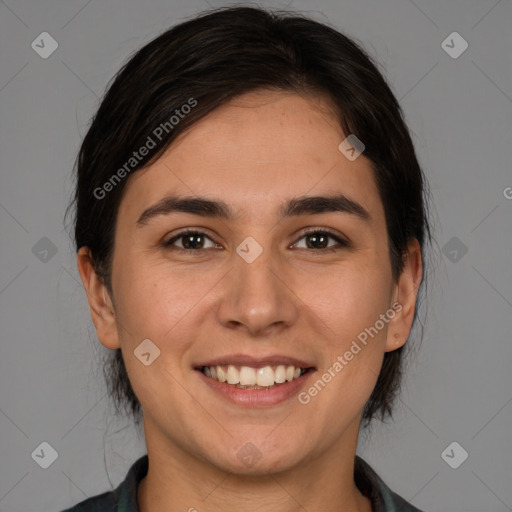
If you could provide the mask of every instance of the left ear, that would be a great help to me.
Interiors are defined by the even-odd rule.
[[[404,345],[410,333],[414,316],[417,294],[421,283],[422,269],[421,248],[417,239],[413,239],[408,242],[408,248],[407,253],[404,257],[404,267],[398,282],[393,288],[391,306],[395,310],[395,315],[390,321],[388,327],[385,351],[387,352],[395,350]]]

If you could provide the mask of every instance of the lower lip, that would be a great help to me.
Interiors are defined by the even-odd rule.
[[[213,390],[217,392],[236,405],[247,407],[272,406],[282,402],[297,394],[300,389],[305,386],[306,382],[314,372],[314,369],[308,369],[301,377],[285,383],[279,384],[269,389],[242,389],[219,381],[207,376],[200,370],[195,370],[207,385]]]

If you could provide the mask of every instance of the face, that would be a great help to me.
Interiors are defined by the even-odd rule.
[[[286,470],[327,453],[341,453],[350,446],[355,448],[361,413],[375,385],[385,352],[400,347],[409,334],[421,268],[417,243],[411,248],[411,260],[398,283],[392,281],[384,213],[369,160],[363,154],[351,162],[338,148],[345,136],[323,98],[262,91],[244,95],[214,111],[175,141],[159,161],[130,177],[118,213],[112,272],[113,304],[87,269],[83,253],[79,254],[79,266],[88,294],[100,341],[109,348],[121,348],[133,389],[142,404],[147,443],[167,453],[181,453],[227,471],[250,473]],[[260,384],[262,389],[242,389],[235,384],[238,378],[249,387]]]

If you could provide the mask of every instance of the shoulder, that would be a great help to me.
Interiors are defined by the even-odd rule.
[[[133,463],[124,479],[115,490],[109,491],[89,498],[61,512],[138,512],[137,501],[137,491],[138,483],[146,476],[148,468],[148,456],[146,454]]]
[[[372,507],[374,512],[423,512],[391,490],[369,464],[356,455],[354,472],[356,484],[362,493],[372,501]]]
[[[110,491],[87,499],[70,508],[64,510],[61,512],[117,512],[118,504],[114,491]]]

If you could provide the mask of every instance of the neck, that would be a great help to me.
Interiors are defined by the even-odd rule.
[[[151,423],[145,421],[146,440],[149,462],[148,473],[138,486],[137,499],[140,512],[155,510],[201,512],[205,510],[212,512],[224,512],[226,508],[251,512],[294,512],[308,510],[321,510],[325,512],[372,512],[370,501],[361,494],[354,481],[354,464],[359,424],[350,427],[335,446],[316,456],[308,458],[299,465],[283,471],[261,474],[240,474],[222,470],[204,459],[200,459],[181,449],[159,434]]]

